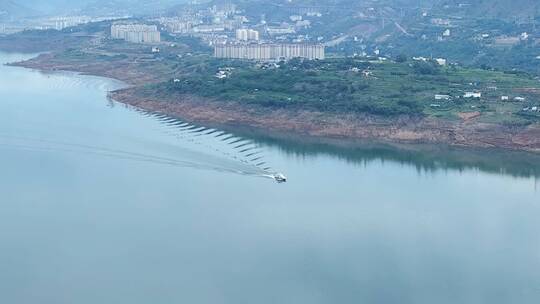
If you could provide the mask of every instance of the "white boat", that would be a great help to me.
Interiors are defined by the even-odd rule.
[[[280,173],[277,173],[273,175],[274,180],[279,183],[283,183],[287,181],[287,179],[284,175]]]

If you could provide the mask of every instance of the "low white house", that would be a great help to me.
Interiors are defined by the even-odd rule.
[[[515,97],[514,100],[520,102],[522,102],[526,100],[524,97]]]
[[[428,58],[422,57],[413,57],[413,60],[416,61],[423,61],[425,62],[429,60]]]
[[[509,100],[509,96],[501,96],[501,100],[504,101],[508,101]]]
[[[295,22],[300,21],[303,19],[303,16],[299,15],[292,15],[289,17],[291,21]]]
[[[466,92],[463,97],[466,98],[480,98],[482,97],[482,93],[480,92]]]
[[[452,97],[449,95],[437,94],[434,96],[435,100],[448,100]]]
[[[438,64],[442,66],[445,66],[447,64],[447,60],[442,58],[438,58],[434,60],[438,63],[436,64]]]
[[[231,72],[221,70],[219,71],[215,74],[215,75],[216,78],[220,79],[224,79],[228,77],[230,73]]]

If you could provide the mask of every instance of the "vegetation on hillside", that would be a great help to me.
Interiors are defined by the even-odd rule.
[[[479,111],[485,113],[486,119],[506,120],[511,123],[523,122],[524,118],[520,113],[523,107],[540,102],[538,91],[530,88],[540,88],[540,83],[533,78],[523,73],[508,73],[477,69],[471,69],[454,66],[440,66],[434,62],[413,61],[409,60],[400,62],[372,62],[351,58],[316,61],[293,60],[276,64],[260,64],[238,61],[221,61],[201,55],[184,58],[175,67],[177,76],[168,83],[160,85],[160,89],[172,93],[192,94],[224,100],[229,100],[275,108],[297,108],[344,113],[366,113],[389,116],[396,115],[431,115],[449,118],[456,118],[459,112]],[[512,97],[518,96],[526,98],[526,102],[501,102],[502,95]],[[464,92],[483,92],[482,99],[471,99],[463,98]],[[449,100],[435,100],[435,95],[448,95]]]

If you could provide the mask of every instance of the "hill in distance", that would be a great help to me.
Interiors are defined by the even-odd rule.
[[[34,15],[38,15],[38,11],[30,8],[23,4],[16,1],[8,0],[0,0],[0,20],[5,19],[21,17]]]

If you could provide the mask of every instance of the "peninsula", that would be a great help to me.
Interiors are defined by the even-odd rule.
[[[293,59],[288,61],[264,62],[214,58],[210,49],[195,38],[163,35],[160,43],[147,44],[122,41],[110,37],[110,21],[74,27],[63,31],[27,31],[0,38],[0,50],[8,51],[45,52],[33,59],[15,65],[46,71],[66,70],[113,78],[126,82],[130,87],[110,93],[110,97],[119,102],[181,118],[188,121],[215,126],[247,127],[264,132],[353,140],[366,139],[399,143],[423,143],[470,147],[491,147],[534,152],[540,152],[540,82],[532,75],[521,72],[466,67],[424,58],[335,57],[331,55],[322,60]]]

